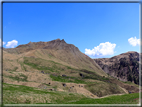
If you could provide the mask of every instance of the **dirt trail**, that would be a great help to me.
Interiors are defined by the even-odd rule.
[[[112,95],[108,95],[101,97],[99,97],[96,99],[103,98],[111,96],[120,95],[125,95],[123,94],[110,94]]]
[[[128,94],[128,91],[126,89],[119,86],[124,92]]]

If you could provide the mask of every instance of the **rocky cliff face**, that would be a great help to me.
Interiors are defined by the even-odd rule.
[[[112,76],[122,81],[130,81],[136,83],[134,84],[139,84],[139,64],[141,65],[139,58],[139,56],[140,54],[136,52],[131,51],[131,52],[124,53],[113,57],[111,58],[104,58],[94,59],[95,62],[107,73],[111,76]]]

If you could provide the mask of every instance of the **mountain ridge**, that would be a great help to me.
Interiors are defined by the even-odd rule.
[[[29,50],[40,49],[71,49],[69,50],[73,49],[73,51],[78,50],[80,50],[72,44],[67,44],[64,39],[60,40],[61,39],[58,39],[54,40],[46,42],[41,42],[43,41],[37,42],[30,42],[27,44],[20,45],[15,48],[4,48],[2,49],[10,53],[14,53],[17,52],[18,54],[29,51]],[[15,51],[12,51],[13,50]]]

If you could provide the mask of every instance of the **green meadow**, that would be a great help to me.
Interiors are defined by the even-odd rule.
[[[11,84],[3,83],[3,104],[138,104],[139,93],[126,94],[122,95],[116,95],[110,96],[103,98],[88,98],[85,96],[81,94],[73,93],[62,92],[52,91],[31,87],[20,85],[15,85]]]

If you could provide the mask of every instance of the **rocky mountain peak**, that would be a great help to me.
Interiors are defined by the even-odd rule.
[[[48,42],[47,43],[43,48],[44,49],[62,49],[70,45],[66,43],[64,39],[60,40],[61,39],[55,39],[57,40],[53,40]]]

